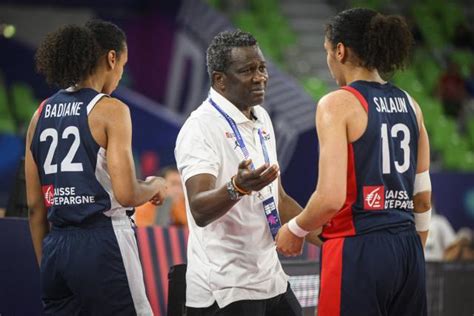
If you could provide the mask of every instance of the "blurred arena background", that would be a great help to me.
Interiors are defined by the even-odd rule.
[[[205,61],[205,50],[214,35],[224,29],[239,28],[254,34],[270,64],[270,79],[264,104],[272,117],[276,132],[283,181],[288,192],[303,206],[316,186],[318,149],[314,123],[315,104],[321,96],[336,87],[326,67],[326,54],[323,47],[325,22],[341,9],[359,6],[370,7],[385,13],[396,13],[405,16],[416,39],[411,66],[391,79],[412,94],[422,107],[431,142],[433,195],[437,216],[431,239],[427,252],[441,248],[441,254],[427,257],[429,315],[472,315],[474,311],[474,251],[472,245],[472,230],[474,226],[474,4],[471,0],[447,1],[329,0],[117,0],[1,0],[0,5],[0,315],[42,315],[39,297],[39,279],[28,230],[22,159],[24,152],[24,135],[30,119],[40,102],[54,92],[34,70],[34,50],[47,33],[67,23],[81,24],[94,17],[112,21],[124,29],[128,38],[129,60],[123,79],[114,95],[130,106],[133,124],[133,147],[138,175],[142,178],[159,173],[163,168],[174,164],[173,151],[177,134],[187,115],[196,108],[207,95],[209,84]],[[167,273],[171,265],[185,262],[187,229],[173,225],[138,225],[137,232],[148,293],[155,315],[166,315],[168,302]],[[292,284],[307,314],[312,316],[317,302],[318,278],[318,248],[307,246],[302,257],[284,262],[285,268],[292,277]]]

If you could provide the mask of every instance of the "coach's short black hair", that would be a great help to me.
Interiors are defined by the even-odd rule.
[[[258,45],[257,41],[250,33],[239,30],[233,31],[223,31],[215,36],[207,50],[207,62],[208,74],[212,83],[212,73],[215,71],[225,72],[229,67],[231,60],[231,49],[237,47],[246,47]]]

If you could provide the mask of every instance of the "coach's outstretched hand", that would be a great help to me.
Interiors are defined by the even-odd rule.
[[[293,234],[289,229],[287,223],[280,228],[275,239],[276,244],[276,248],[278,252],[286,256],[297,256],[302,254],[302,251],[304,240],[303,236],[301,238]]]
[[[251,169],[252,159],[248,159],[240,162],[238,167],[238,171],[235,177],[235,184],[241,189],[248,192],[253,191],[259,191],[274,181],[278,177],[279,173],[279,168],[277,164],[270,165],[266,163],[263,165],[253,170]]]

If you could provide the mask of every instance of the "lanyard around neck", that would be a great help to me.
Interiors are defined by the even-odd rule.
[[[242,136],[235,121],[220,107],[210,98],[209,99],[211,104],[226,120],[230,126],[236,138],[238,144],[241,149],[245,159],[249,159],[250,155]],[[265,163],[270,164],[270,161],[267,148],[265,142],[262,132],[260,128],[258,128],[259,139],[260,141],[264,157]],[[251,168],[256,169],[252,161]]]

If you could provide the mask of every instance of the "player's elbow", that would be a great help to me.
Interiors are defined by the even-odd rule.
[[[30,221],[42,221],[45,216],[46,218],[47,211],[42,198],[38,198],[40,197],[34,199],[29,197],[27,200],[28,212],[28,216]]]
[[[344,204],[344,200],[338,200],[336,201],[331,201],[330,203],[326,204],[326,209],[328,213],[333,214],[338,212],[342,208]]]
[[[29,206],[28,211],[28,219],[30,223],[42,222],[46,216],[46,209],[40,206]]]
[[[116,192],[115,197],[119,204],[124,207],[133,207],[138,206],[135,199],[134,194],[131,193],[133,192]]]
[[[141,186],[141,181],[138,181],[132,177],[125,176],[122,180],[116,177],[111,177],[112,189],[112,193],[113,197],[121,206],[126,207],[134,207],[142,205],[146,202],[151,198],[151,194],[147,195],[146,189],[142,184]]]
[[[345,201],[345,196],[341,194],[329,194],[323,199],[323,203],[322,207],[328,215],[333,215],[339,211],[343,206]]]
[[[332,215],[338,211],[342,208],[345,202],[346,198],[346,187],[345,183],[339,182],[322,182],[319,183],[316,191],[319,198],[319,202],[321,209],[323,209],[325,213],[328,213],[328,215]]]

